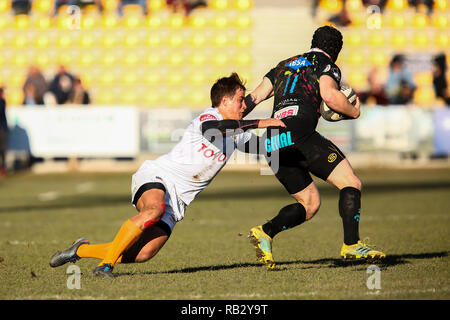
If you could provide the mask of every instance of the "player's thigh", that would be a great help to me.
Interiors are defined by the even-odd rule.
[[[319,209],[321,203],[320,196],[319,192],[314,182],[311,182],[307,187],[300,191],[296,193],[291,195],[297,202],[302,204],[305,208],[306,212],[306,220],[310,219],[316,214]]]
[[[327,182],[328,178],[334,170],[341,162],[345,160],[345,156],[341,150],[331,141],[318,133],[319,132],[315,132],[307,138],[302,144],[298,146],[299,149],[305,157],[307,162],[307,167],[312,174]]]
[[[284,152],[280,152],[278,162],[279,164],[276,171],[274,171],[276,177],[285,188],[290,195],[296,194],[301,191],[308,187],[313,181],[311,176],[307,170],[304,165],[306,164],[302,155],[298,150],[294,149],[289,150]]]
[[[340,190],[346,187],[353,187],[359,190],[361,190],[362,185],[360,180],[355,173],[348,160],[345,159],[339,163],[334,169],[328,177],[326,181],[336,187]]]

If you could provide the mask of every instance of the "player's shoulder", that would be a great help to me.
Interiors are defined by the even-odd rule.
[[[217,108],[210,107],[206,109],[197,117],[197,118],[199,122],[202,122],[210,120],[222,120],[223,118]]]

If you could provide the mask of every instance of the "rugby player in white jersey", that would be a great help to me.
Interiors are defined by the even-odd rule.
[[[243,102],[245,95],[245,87],[238,75],[234,73],[229,76],[218,79],[211,89],[211,106],[194,119],[185,131],[183,137],[170,152],[154,160],[146,160],[133,176],[131,189],[133,205],[139,212],[126,221],[121,227],[112,242],[101,244],[91,244],[84,238],[77,239],[68,249],[56,252],[50,259],[50,266],[55,267],[84,258],[95,258],[102,260],[93,271],[93,275],[108,278],[114,277],[112,271],[116,263],[144,262],[155,256],[169,238],[176,223],[184,218],[186,208],[211,181],[225,165],[228,159],[236,148],[246,152],[258,152],[259,139],[256,135],[245,131],[253,128],[286,127],[282,121],[273,118],[258,120],[241,120],[246,107]]]

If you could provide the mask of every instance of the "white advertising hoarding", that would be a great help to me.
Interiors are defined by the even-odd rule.
[[[10,129],[10,149],[15,150],[14,135],[20,136],[20,146],[28,145],[32,155],[36,157],[68,157],[72,156],[85,157],[136,157],[139,152],[139,116],[136,108],[126,107],[57,106],[59,107],[11,107],[7,109],[8,125]],[[24,144],[24,138],[28,140]]]

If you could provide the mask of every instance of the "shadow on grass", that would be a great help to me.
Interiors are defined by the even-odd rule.
[[[277,272],[287,270],[285,266],[292,265],[299,265],[299,269],[330,268],[344,268],[358,266],[364,266],[374,264],[378,265],[381,269],[403,264],[412,263],[407,260],[416,260],[425,259],[440,258],[448,256],[449,251],[438,252],[415,254],[408,254],[388,255],[383,261],[345,261],[339,258],[326,258],[314,260],[305,260],[283,261],[278,262],[274,269],[270,270],[260,263],[239,263],[227,265],[202,266],[198,267],[193,267],[163,271],[150,271],[138,273],[142,275],[169,274],[188,273],[192,273],[204,271],[216,271],[240,268],[257,267],[262,268],[266,271],[271,272]],[[131,273],[115,273],[116,276],[132,276],[137,274]]]

